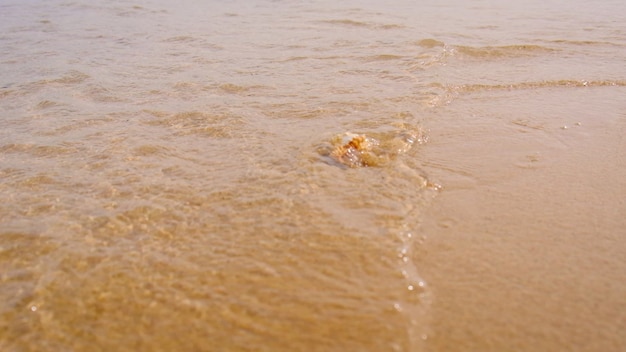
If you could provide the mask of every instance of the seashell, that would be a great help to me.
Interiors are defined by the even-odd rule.
[[[329,157],[333,162],[345,167],[353,168],[374,166],[374,167],[386,165],[389,161],[401,154],[408,152],[415,144],[422,144],[426,140],[420,130],[404,129],[399,131],[395,131],[377,134],[381,141],[364,134],[357,134],[348,132],[334,136],[330,142],[330,147],[321,149],[320,154]]]
[[[374,156],[372,153],[372,148],[378,145],[378,142],[372,138],[348,132],[335,138],[337,145],[330,154],[332,158],[340,163],[349,167],[355,167],[370,166],[372,160]]]

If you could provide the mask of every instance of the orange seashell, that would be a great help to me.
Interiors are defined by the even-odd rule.
[[[332,158],[340,163],[350,167],[354,167],[367,166],[367,163],[363,160],[371,158],[364,158],[365,154],[371,150],[372,146],[376,144],[374,140],[363,135],[359,135],[351,133],[347,133],[342,136],[340,144],[336,146],[330,154]]]

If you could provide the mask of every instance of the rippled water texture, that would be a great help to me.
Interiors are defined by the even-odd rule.
[[[0,350],[11,351],[492,351],[514,350],[615,351],[626,349],[625,225],[626,71],[626,7],[620,0],[596,3],[415,1],[181,1],[7,1],[0,4]]]

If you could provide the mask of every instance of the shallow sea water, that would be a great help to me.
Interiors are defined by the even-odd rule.
[[[467,2],[357,1],[183,1],[175,5],[161,0],[93,2],[32,0],[0,2],[0,200],[0,349],[8,351],[479,351],[525,350],[616,351],[626,348],[626,286],[625,205],[626,185],[626,68],[626,6],[622,2],[490,1]],[[332,156],[345,133],[362,134],[375,143],[373,163],[345,165]]]

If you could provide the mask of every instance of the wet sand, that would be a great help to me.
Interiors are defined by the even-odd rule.
[[[431,130],[431,142],[420,155],[430,175],[446,186],[426,211],[422,229],[429,238],[419,251],[417,264],[433,289],[432,328],[429,351],[502,351],[506,350],[617,351],[626,346],[623,330],[626,325],[626,285],[623,279],[626,272],[624,230],[626,226],[626,157],[626,116],[624,103],[619,97],[626,92],[623,88],[588,88],[558,89],[546,87],[538,90],[470,94],[454,102],[437,118],[436,129]]]

